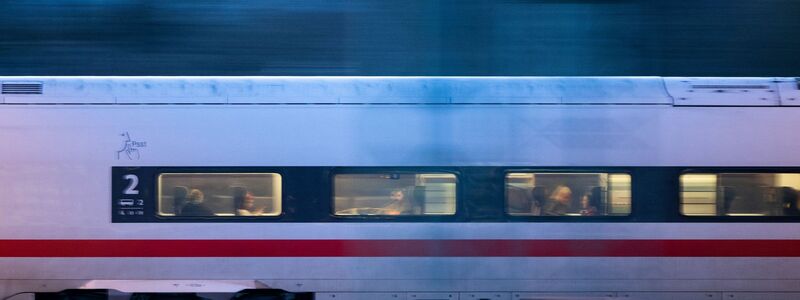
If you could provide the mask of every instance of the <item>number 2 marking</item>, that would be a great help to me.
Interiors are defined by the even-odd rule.
[[[124,180],[129,180],[129,182],[128,186],[124,189],[123,193],[127,195],[138,195],[139,191],[136,189],[139,181],[138,176],[132,174],[128,174],[123,176]]]

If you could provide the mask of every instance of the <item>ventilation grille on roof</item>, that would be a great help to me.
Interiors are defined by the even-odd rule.
[[[767,85],[705,85],[700,84],[690,86],[694,89],[768,89],[771,87]]]
[[[42,94],[43,90],[43,84],[38,82],[3,82],[2,85],[2,94]]]

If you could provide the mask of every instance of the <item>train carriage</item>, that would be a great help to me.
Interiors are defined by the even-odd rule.
[[[69,297],[173,297],[295,299],[794,299],[800,296],[800,216],[798,194],[800,187],[800,82],[794,78],[560,77],[0,77],[0,295],[5,299]]]

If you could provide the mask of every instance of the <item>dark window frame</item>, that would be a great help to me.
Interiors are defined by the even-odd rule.
[[[712,223],[800,223],[800,218],[792,216],[685,216],[681,214],[681,192],[680,175],[688,173],[800,173],[800,166],[779,167],[627,166],[598,167],[576,166],[567,167],[547,166],[540,167],[520,166],[365,166],[111,166],[111,223],[390,223],[460,223],[555,223],[680,223],[689,224]],[[163,173],[278,173],[282,177],[281,215],[257,217],[241,216],[212,217],[158,216],[155,206],[157,201],[155,193],[157,177]],[[505,177],[512,172],[567,173],[624,173],[631,176],[631,213],[627,216],[512,216],[507,213]],[[333,175],[341,173],[389,173],[395,172],[424,173],[447,173],[456,175],[456,215],[414,216],[338,216],[333,214]],[[125,196],[121,194],[128,182],[121,179],[124,174],[136,174],[140,179],[141,196],[147,204],[143,216],[121,216],[115,213],[119,207],[116,201]]]

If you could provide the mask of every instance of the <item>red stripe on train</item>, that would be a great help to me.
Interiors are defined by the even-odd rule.
[[[800,240],[0,240],[0,257],[800,257]]]

